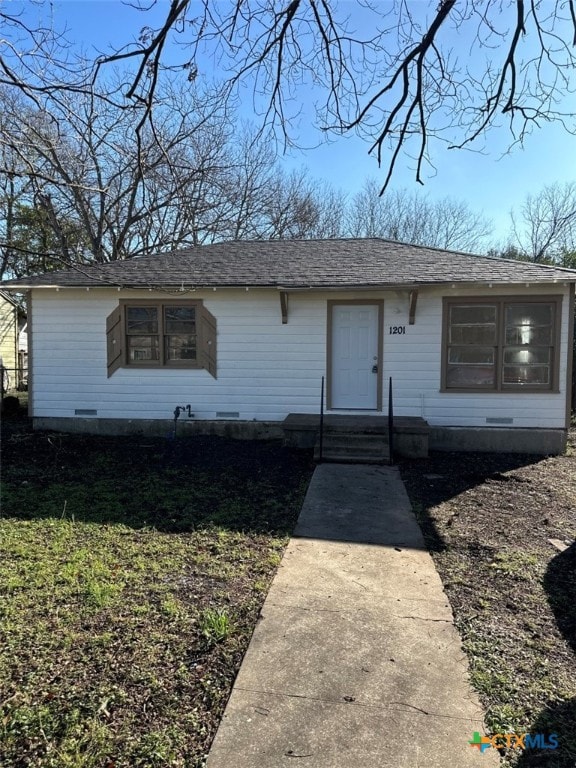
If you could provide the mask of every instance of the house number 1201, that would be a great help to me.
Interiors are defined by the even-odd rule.
[[[390,326],[389,329],[389,334],[392,335],[400,335],[405,334],[406,330],[406,326]]]

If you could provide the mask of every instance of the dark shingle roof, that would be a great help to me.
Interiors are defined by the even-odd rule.
[[[492,257],[478,256],[380,239],[337,239],[332,240],[264,241],[239,241],[218,243],[174,252],[55,272],[6,282],[5,287],[59,286],[64,287],[120,286],[135,287],[272,286],[290,288],[302,288],[431,285],[435,284],[489,282],[504,284],[532,282],[576,282],[576,270],[572,270]]]

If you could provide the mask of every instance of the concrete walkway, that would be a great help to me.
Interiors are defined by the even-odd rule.
[[[482,733],[482,710],[468,683],[467,664],[442,585],[412,512],[397,469],[372,466],[323,464],[315,470],[297,526],[269,592],[208,759],[207,768],[276,768],[302,766],[313,768],[467,768],[472,765],[493,768],[498,764],[498,753],[492,748],[482,754],[468,744],[476,730]]]

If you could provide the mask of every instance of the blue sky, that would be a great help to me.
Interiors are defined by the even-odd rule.
[[[438,145],[433,147],[433,159],[437,170],[427,173],[424,188],[416,183],[412,164],[406,159],[399,162],[391,186],[422,190],[434,199],[449,195],[465,200],[474,210],[483,212],[495,224],[495,239],[505,240],[510,227],[509,212],[512,207],[518,208],[527,194],[535,194],[546,184],[576,180],[576,137],[566,133],[559,125],[549,124],[529,136],[523,148],[516,147],[511,154],[506,154],[510,134],[504,129],[489,132],[486,142],[478,147],[483,152],[450,150]],[[89,52],[92,46],[102,51],[135,38],[143,24],[153,24],[161,19],[168,4],[163,1],[149,13],[143,14],[115,0],[69,0],[52,4],[56,27],[67,26],[69,42],[81,45]],[[306,151],[293,151],[282,160],[289,167],[305,166],[313,177],[326,180],[351,194],[360,189],[368,176],[384,179],[383,171],[379,170],[375,158],[368,156],[369,145],[356,137],[342,137]],[[321,140],[320,134],[304,124],[300,132],[304,143],[312,147]],[[26,9],[29,14],[36,13],[31,3]],[[251,112],[251,105],[247,105],[247,113]],[[454,45],[464,45],[456,40]],[[350,3],[351,10],[357,6]]]

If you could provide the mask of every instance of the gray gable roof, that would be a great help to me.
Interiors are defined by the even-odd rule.
[[[500,284],[576,282],[576,270],[540,265],[494,257],[478,256],[380,239],[335,239],[324,240],[244,241],[223,242],[174,252],[65,270],[4,282],[5,287],[18,288],[49,286],[74,287],[120,286],[125,287],[162,287],[271,286],[282,288],[325,288],[417,286],[452,283],[463,284],[479,282]]]

